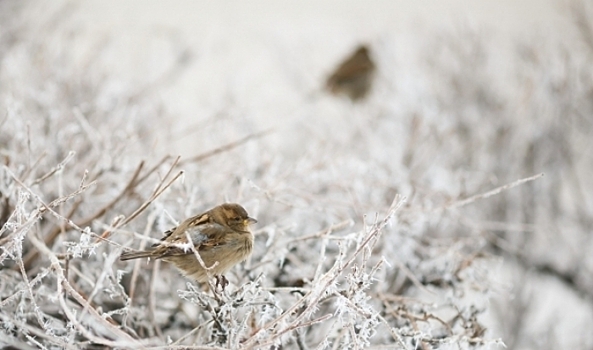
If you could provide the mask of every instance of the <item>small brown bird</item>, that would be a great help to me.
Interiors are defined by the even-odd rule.
[[[249,229],[249,225],[258,221],[248,216],[247,211],[241,205],[230,203],[225,203],[208,211],[185,220],[178,226],[166,232],[160,243],[153,244],[150,250],[122,253],[120,257],[122,261],[133,259],[144,258],[162,259],[167,262],[171,263],[186,276],[201,282],[208,281],[208,274],[196,257],[194,252],[188,244],[188,236],[199,255],[207,268],[214,266],[210,271],[211,275],[218,276],[222,275],[239,262],[243,261],[251,254],[253,246],[253,236]]]
[[[326,86],[333,94],[346,94],[351,100],[356,101],[365,97],[371,88],[375,70],[375,65],[370,56],[370,51],[366,45],[360,45],[357,50],[338,66],[332,75],[327,79]]]

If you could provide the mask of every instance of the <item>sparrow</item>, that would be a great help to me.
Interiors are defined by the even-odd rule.
[[[326,82],[326,86],[333,94],[343,94],[348,96],[351,100],[356,101],[365,97],[370,90],[375,70],[375,65],[370,56],[370,51],[368,47],[364,45],[360,45],[353,54],[343,61],[329,77]]]
[[[210,268],[210,274],[217,277],[222,276],[236,264],[245,260],[250,256],[253,246],[253,235],[249,229],[250,224],[257,223],[256,219],[249,217],[248,213],[241,205],[232,203],[225,203],[198,215],[188,218],[178,226],[167,231],[159,243],[155,243],[149,250],[130,252],[123,252],[119,259],[123,261],[141,258],[161,259],[172,264],[185,276],[200,282],[206,282],[208,278],[208,273],[197,258],[194,251],[188,243],[190,239],[206,268]]]

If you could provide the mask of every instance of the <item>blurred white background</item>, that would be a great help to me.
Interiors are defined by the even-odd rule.
[[[336,217],[358,219],[382,205],[397,192],[409,196],[411,205],[421,208],[418,223],[410,223],[410,236],[444,232],[475,237],[491,259],[486,270],[490,285],[475,287],[486,298],[484,320],[488,339],[500,338],[512,349],[592,349],[593,271],[591,219],[593,212],[591,109],[591,54],[579,28],[577,2],[554,0],[492,1],[449,0],[395,1],[136,1],[70,1],[17,3],[0,0],[0,9],[21,17],[11,23],[16,41],[39,42],[46,51],[38,56],[18,47],[3,58],[1,72],[8,83],[1,88],[7,109],[18,109],[15,96],[33,96],[41,102],[56,91],[48,77],[63,76],[65,81],[102,82],[96,105],[108,112],[139,97],[154,102],[157,118],[150,118],[139,132],[138,143],[148,142],[147,155],[178,154],[184,158],[195,156],[260,131],[271,129],[272,133],[239,152],[248,171],[263,190],[256,202],[277,204],[295,192],[310,190],[310,198],[294,196],[313,208],[312,201],[324,210],[336,203]],[[359,104],[324,91],[324,81],[340,61],[362,42],[370,46],[378,73],[370,96]],[[450,200],[461,199],[543,171],[547,175],[534,184],[481,203],[470,211],[448,217],[459,230],[441,224],[431,210]],[[149,107],[143,105],[112,118],[141,120]],[[53,73],[32,77],[24,62],[29,60]],[[419,275],[423,270],[404,255],[400,259]],[[293,188],[281,182],[288,179],[304,181]],[[207,185],[213,187],[227,180],[213,179]],[[87,101],[74,101],[77,108]]]
[[[126,1],[86,1],[68,4],[72,12],[67,18],[78,43],[72,47],[84,60],[108,41],[107,50],[102,52],[105,69],[129,84],[144,84],[157,81],[165,75],[172,80],[155,91],[155,97],[163,100],[167,110],[167,123],[174,135],[187,135],[188,128],[199,128],[200,123],[230,108],[248,121],[247,132],[275,127],[280,146],[288,152],[299,145],[292,131],[302,123],[309,125],[319,122],[319,118],[307,118],[320,112],[334,114],[332,101],[317,100],[325,78],[338,62],[360,43],[368,43],[374,47],[384,80],[404,98],[416,96],[418,87],[424,84],[411,72],[423,68],[418,61],[426,47],[435,44],[426,39],[443,30],[463,31],[468,30],[484,33],[485,38],[501,46],[502,65],[512,58],[506,57],[514,39],[528,41],[540,38],[559,40],[575,36],[567,3],[560,1],[433,1],[377,1],[370,4],[363,1],[257,1],[243,2],[221,1]],[[186,137],[166,137],[159,146],[186,157],[199,152],[192,148],[204,146]],[[169,76],[171,66],[182,56],[189,61],[179,76]],[[49,16],[56,5],[46,4],[38,10],[40,16]]]

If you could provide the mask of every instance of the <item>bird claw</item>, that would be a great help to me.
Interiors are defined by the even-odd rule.
[[[223,275],[216,275],[215,278],[216,279],[215,286],[220,286],[223,291],[224,291],[226,287],[229,283],[225,276]]]

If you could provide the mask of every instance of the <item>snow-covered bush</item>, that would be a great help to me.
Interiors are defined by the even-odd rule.
[[[171,85],[190,63],[192,47],[164,44],[156,75],[138,83],[111,73],[108,63],[119,57],[113,37],[86,44],[64,20],[72,10],[68,5],[45,21],[32,21],[28,13],[35,5],[5,1],[0,3],[0,345],[23,349],[38,348],[323,349],[401,348],[422,349],[517,348],[555,348],[564,341],[560,333],[548,332],[557,320],[553,317],[532,319],[548,306],[539,293],[548,284],[558,283],[565,289],[556,298],[576,298],[592,311],[591,236],[593,158],[588,155],[593,142],[593,75],[590,16],[576,16],[583,42],[552,43],[544,41],[518,44],[505,52],[475,30],[448,31],[422,39],[413,68],[388,61],[394,47],[386,38],[374,46],[380,77],[367,101],[357,104],[324,95],[302,99],[307,110],[295,127],[271,130],[254,116],[239,114],[231,101],[218,114],[185,131],[192,135],[185,148],[194,150],[192,157],[168,156],[167,141],[179,136],[157,91],[165,84]],[[260,222],[255,227],[254,256],[228,273],[229,286],[209,289],[182,278],[173,268],[159,261],[119,262],[122,247],[145,248],[181,220],[226,201],[240,202]],[[584,350],[593,342],[587,327],[578,324],[571,329]],[[298,149],[283,154],[282,141],[298,144]],[[578,320],[592,320],[590,311]]]

